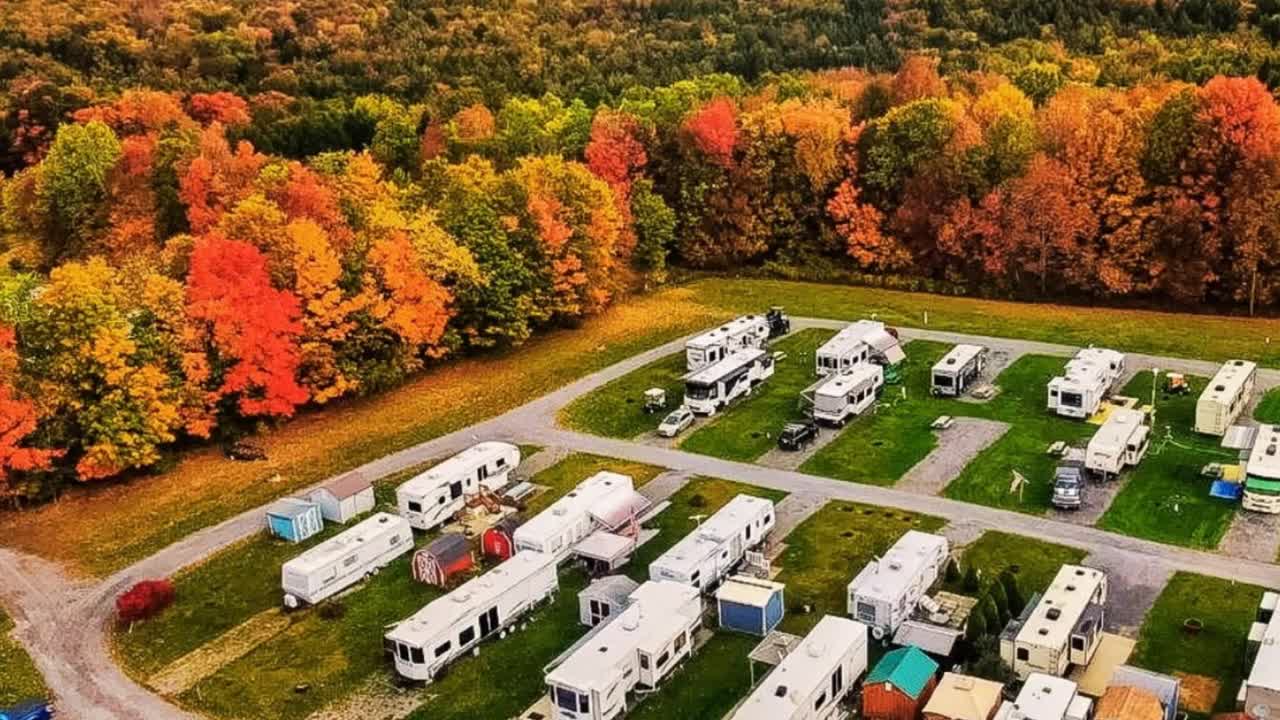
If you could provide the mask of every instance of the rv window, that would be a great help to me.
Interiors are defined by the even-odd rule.
[[[686,643],[687,639],[686,634],[682,633],[676,637],[674,644],[674,649],[677,653],[682,650]]]
[[[1081,636],[1073,636],[1072,641],[1072,647],[1074,650],[1083,651],[1085,648],[1085,638]]]
[[[727,549],[722,552],[721,559],[727,559],[729,555],[729,551]]]
[[[589,696],[584,694],[579,694],[578,697],[579,710],[584,713],[590,712]]]
[[[411,649],[411,654],[412,662],[416,664],[424,664],[425,662],[424,652],[422,648],[415,647]]]
[[[422,506],[419,502],[415,501],[410,501],[407,503],[407,507],[410,512],[422,512]]]
[[[590,600],[589,604],[590,614],[596,615],[600,614],[600,610],[601,604],[596,600]]]
[[[663,652],[657,659],[656,663],[656,667],[659,669],[663,668],[669,659],[671,653],[667,652]]]
[[[934,375],[934,385],[941,387],[952,387],[952,378],[944,375]]]
[[[650,668],[650,661],[648,653],[641,653],[640,655],[639,664],[642,670],[646,670]]]
[[[507,462],[505,458],[499,457],[496,462],[496,467],[501,468],[505,467]]]
[[[344,559],[343,562],[344,567],[350,567],[356,564],[359,560],[358,555],[353,555]]]
[[[1058,390],[1054,389],[1050,389],[1049,393],[1050,397],[1054,398],[1058,397]]]
[[[1061,403],[1068,407],[1083,407],[1083,396],[1079,393],[1067,393],[1063,392],[1061,396]]]
[[[459,637],[459,646],[463,647],[469,644],[475,639],[476,631],[474,627],[469,627],[460,632]]]
[[[1029,660],[1029,650],[1025,648],[1018,648],[1016,652],[1016,656],[1017,660],[1024,661]]]
[[[409,647],[403,644],[398,644],[398,651],[400,659],[405,662],[410,662],[410,654]]]
[[[752,536],[752,532],[753,528],[749,525],[747,525],[745,533],[746,540],[750,540]]]
[[[438,504],[442,506],[446,504],[448,502],[448,498],[445,496],[441,496],[438,501]]]
[[[832,676],[831,681],[831,692],[833,697],[839,696],[843,689],[843,666],[838,666]]]
[[[555,692],[556,696],[556,704],[561,708],[572,712],[576,710],[578,697],[575,692],[561,688],[556,688]]]
[[[450,651],[451,647],[451,642],[445,642],[435,648],[434,653],[434,657],[438,658],[444,655]]]
[[[814,706],[814,710],[816,711],[820,709],[825,705],[827,698],[825,691],[815,699]]]
[[[398,535],[394,535],[390,538],[389,545],[393,547],[399,544],[402,538]]]
[[[700,579],[700,570],[694,572],[690,577],[690,582],[694,584],[698,584]]]

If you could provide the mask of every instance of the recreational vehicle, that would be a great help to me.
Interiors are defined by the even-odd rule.
[[[628,710],[630,695],[633,691],[654,689],[693,651],[694,635],[701,626],[703,609],[701,597],[696,589],[683,584],[649,581],[634,591],[626,608],[598,628],[551,666],[546,678],[554,720],[613,720]]]
[[[1023,616],[1009,623],[1000,637],[1001,658],[1021,680],[1035,672],[1064,676],[1071,665],[1088,665],[1102,639],[1108,590],[1106,573],[1082,566],[1064,565],[1038,602],[1030,606]]]
[[[1254,656],[1250,672],[1241,689],[1238,697],[1250,718],[1280,718],[1280,612],[1275,612],[1279,598],[1275,592],[1266,592],[1248,637],[1248,653]]]
[[[980,378],[986,364],[987,350],[981,346],[969,344],[960,344],[955,346],[941,359],[931,369],[931,393],[939,396],[958,397],[964,394],[974,382]]]
[[[1248,510],[1270,514],[1280,514],[1280,425],[1259,425],[1257,430],[1250,453],[1245,465],[1245,484],[1242,502],[1242,507]]]
[[[738,350],[753,348],[763,348],[771,336],[772,327],[768,316],[746,315],[735,319],[724,325],[687,340],[685,346],[687,371],[692,372],[714,365]]]
[[[1150,428],[1146,423],[1146,413],[1135,409],[1115,408],[1095,433],[1086,448],[1085,466],[1088,471],[1105,480],[1115,478],[1124,468],[1135,466],[1140,462],[1148,448]]]
[[[385,635],[386,647],[393,652],[396,671],[405,678],[417,681],[430,681],[449,663],[467,653],[487,638],[504,635],[510,626],[559,589],[555,558],[542,553],[521,551],[480,577],[470,580],[448,594],[434,600],[409,618],[399,623]]]
[[[897,380],[899,366],[906,357],[897,338],[887,330],[883,323],[870,320],[861,320],[847,326],[818,348],[815,354],[815,368],[819,377],[847,371],[862,363],[872,362],[885,366],[885,379],[891,383]]]
[[[517,551],[530,550],[551,554],[559,563],[569,558],[576,545],[599,530],[612,531],[627,523],[649,503],[635,491],[632,479],[627,476],[607,471],[597,473],[585,480],[546,509],[516,529],[513,536]]]
[[[941,536],[911,530],[905,533],[888,551],[883,558],[873,560],[848,584],[847,593],[849,615],[869,627],[876,640],[893,635],[901,623],[909,618],[930,587],[936,582],[949,556],[948,540]]]
[[[502,442],[481,442],[463,451],[400,485],[396,490],[398,511],[415,529],[427,531],[444,524],[465,506],[466,499],[485,490],[496,491],[507,484],[510,472],[520,463],[520,452],[517,446]]]
[[[867,362],[843,372],[826,375],[801,395],[811,402],[813,418],[820,422],[835,426],[843,426],[851,418],[863,413],[875,403],[884,384],[883,367]]]
[[[713,588],[738,565],[748,551],[761,544],[775,524],[774,504],[771,500],[740,494],[649,565],[649,575],[652,580],[668,580],[691,585],[703,591]]]
[[[1230,360],[1222,366],[1214,376],[1197,401],[1195,419],[1195,431],[1204,434],[1223,436],[1251,400],[1258,368],[1255,363],[1243,360]]]
[[[992,720],[1091,720],[1093,707],[1092,700],[1079,693],[1079,688],[1075,682],[1063,678],[1041,673],[1031,673],[1013,702],[1005,701]]]
[[[732,720],[830,720],[841,716],[841,703],[868,668],[868,631],[865,625],[842,617],[824,616],[797,647],[791,651],[751,694],[732,716]]]
[[[414,546],[412,530],[405,519],[386,513],[377,513],[353,527],[284,563],[281,572],[285,606],[293,608],[303,603],[315,604],[351,586],[386,565],[399,556],[411,551]]]
[[[1066,364],[1063,375],[1055,377],[1048,384],[1048,410],[1062,416],[1083,419],[1091,416],[1098,411],[1102,401],[1125,371],[1125,356],[1117,351],[1093,347],[1082,349]]]
[[[739,398],[749,394],[754,387],[774,374],[774,357],[764,350],[751,348],[737,351],[714,364],[684,376],[685,388],[684,405],[697,414],[711,415]]]

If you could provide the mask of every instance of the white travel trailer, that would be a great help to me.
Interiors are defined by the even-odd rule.
[[[909,619],[919,603],[938,578],[949,556],[949,544],[945,537],[912,530],[905,533],[888,551],[884,557],[870,562],[847,586],[848,614],[856,620],[867,625],[877,640],[893,635],[902,622]]]
[[[631,692],[656,688],[693,649],[695,632],[701,627],[703,607],[701,597],[696,589],[683,584],[649,581],[632,593],[627,608],[596,629],[551,667],[545,678],[549,691],[554,720],[611,720],[626,713]]]
[[[693,586],[703,591],[713,588],[742,561],[746,552],[762,544],[775,523],[774,505],[771,500],[740,494],[649,565],[649,575],[652,580],[669,580]]]
[[[508,484],[509,474],[520,463],[520,452],[518,447],[509,443],[489,441],[476,444],[400,485],[396,490],[398,511],[415,529],[427,531],[444,524],[465,506],[466,499],[485,490],[495,491]]]
[[[1255,654],[1250,672],[1239,692],[1238,699],[1250,718],[1280,718],[1280,612],[1276,612],[1280,597],[1274,592],[1265,592],[1258,611],[1257,620],[1251,628],[1248,639],[1248,649],[1251,654]]]
[[[1025,610],[1023,616],[1007,625],[1000,637],[1000,651],[1002,659],[1021,680],[1036,672],[1064,677],[1071,665],[1088,665],[1102,640],[1108,589],[1106,573],[1082,566],[1064,565],[1039,601]]]
[[[774,374],[774,357],[764,350],[750,348],[737,351],[714,364],[684,376],[685,385],[684,404],[694,413],[711,415],[739,398],[748,395],[754,387]]]
[[[1243,360],[1230,360],[1219,369],[1197,401],[1195,419],[1195,432],[1222,437],[1248,404],[1253,394],[1257,371],[1256,363]]]
[[[883,367],[866,362],[849,370],[827,375],[801,394],[811,402],[813,418],[817,421],[836,426],[843,426],[850,418],[858,416],[874,405],[884,383]]]
[[[860,364],[872,361],[891,369],[896,368],[906,357],[897,338],[890,334],[881,321],[861,320],[847,326],[819,347],[815,354],[815,370],[819,376],[847,371]]]
[[[791,651],[751,694],[732,716],[732,720],[830,720],[841,716],[840,704],[868,667],[868,631],[865,625],[842,617],[824,616],[797,647]]]
[[[750,348],[763,348],[770,337],[770,325],[766,316],[758,315],[748,315],[739,317],[728,323],[686,341],[686,368],[691,372],[713,365],[738,350]]]
[[[409,618],[399,623],[385,635],[386,647],[394,654],[395,668],[402,677],[417,681],[432,681],[444,666],[467,653],[487,638],[505,635],[508,628],[540,603],[553,595],[559,589],[555,558],[542,553],[524,551],[516,554],[482,576],[471,579],[445,596],[437,598]]]
[[[934,365],[931,371],[931,391],[934,395],[956,397],[963,395],[974,382],[980,378],[986,364],[987,350],[981,346],[969,344],[958,344]]]
[[[1125,371],[1125,356],[1120,352],[1107,349],[1090,347],[1081,350],[1066,364],[1063,375],[1055,377],[1048,384],[1048,410],[1062,416],[1083,419],[1091,416],[1098,411],[1102,401]]]
[[[1270,514],[1280,514],[1280,425],[1261,425],[1257,427],[1252,447],[1245,465],[1245,483],[1241,507],[1248,510]]]
[[[522,524],[512,535],[516,551],[529,550],[551,554],[559,563],[569,558],[576,545],[601,529],[611,531],[630,520],[632,516],[618,508],[639,508],[647,505],[647,501],[635,491],[632,479],[625,475],[604,471],[591,476],[537,515]]]
[[[1090,440],[1086,448],[1085,468],[1104,479],[1113,479],[1125,468],[1136,466],[1144,456],[1149,446],[1150,426],[1146,424],[1146,413],[1135,409],[1115,408]]]
[[[284,563],[281,572],[285,606],[293,608],[303,603],[315,604],[349,587],[375,572],[399,556],[411,551],[414,546],[412,529],[405,519],[386,513],[377,513],[353,527]]]
[[[1081,694],[1076,682],[1042,673],[1031,673],[1014,701],[1003,703],[992,720],[1089,720],[1093,713],[1093,701]]]

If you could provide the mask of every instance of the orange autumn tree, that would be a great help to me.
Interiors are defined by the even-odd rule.
[[[365,284],[366,293],[364,297],[369,314],[404,344],[404,366],[409,369],[420,367],[422,357],[439,357],[446,351],[441,343],[452,312],[452,296],[444,286],[427,274],[423,260],[406,232],[394,231],[385,237],[375,240],[369,250]]]
[[[637,244],[631,208],[631,185],[648,161],[647,153],[639,138],[639,126],[634,117],[622,112],[602,108],[593,119],[590,138],[584,152],[588,168],[612,187],[621,222],[618,252],[621,257],[629,257]]]
[[[265,157],[257,153],[249,142],[240,141],[233,151],[226,139],[221,125],[215,122],[201,133],[198,154],[188,162],[180,177],[178,196],[186,208],[188,222],[193,234],[201,234],[213,228],[227,209],[250,194],[254,188],[253,182],[266,161]]]
[[[17,374],[17,358],[14,329],[0,324],[0,498],[13,499],[25,494],[20,482],[23,473],[45,470],[51,467],[53,460],[61,455],[60,451],[30,446],[30,440],[37,427],[39,418],[36,404],[21,394],[11,381]]]
[[[845,177],[836,188],[825,208],[834,223],[837,236],[844,242],[846,252],[861,267],[871,269],[895,269],[907,266],[911,260],[909,252],[884,229],[885,216],[878,208],[864,200],[859,178],[860,163],[858,147],[865,125],[857,125],[847,132],[844,141],[844,153]]]

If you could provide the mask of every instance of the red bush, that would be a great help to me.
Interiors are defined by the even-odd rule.
[[[167,579],[140,581],[116,599],[116,606],[118,618],[121,623],[130,623],[153,617],[169,607],[175,599],[175,590],[171,581]]]

